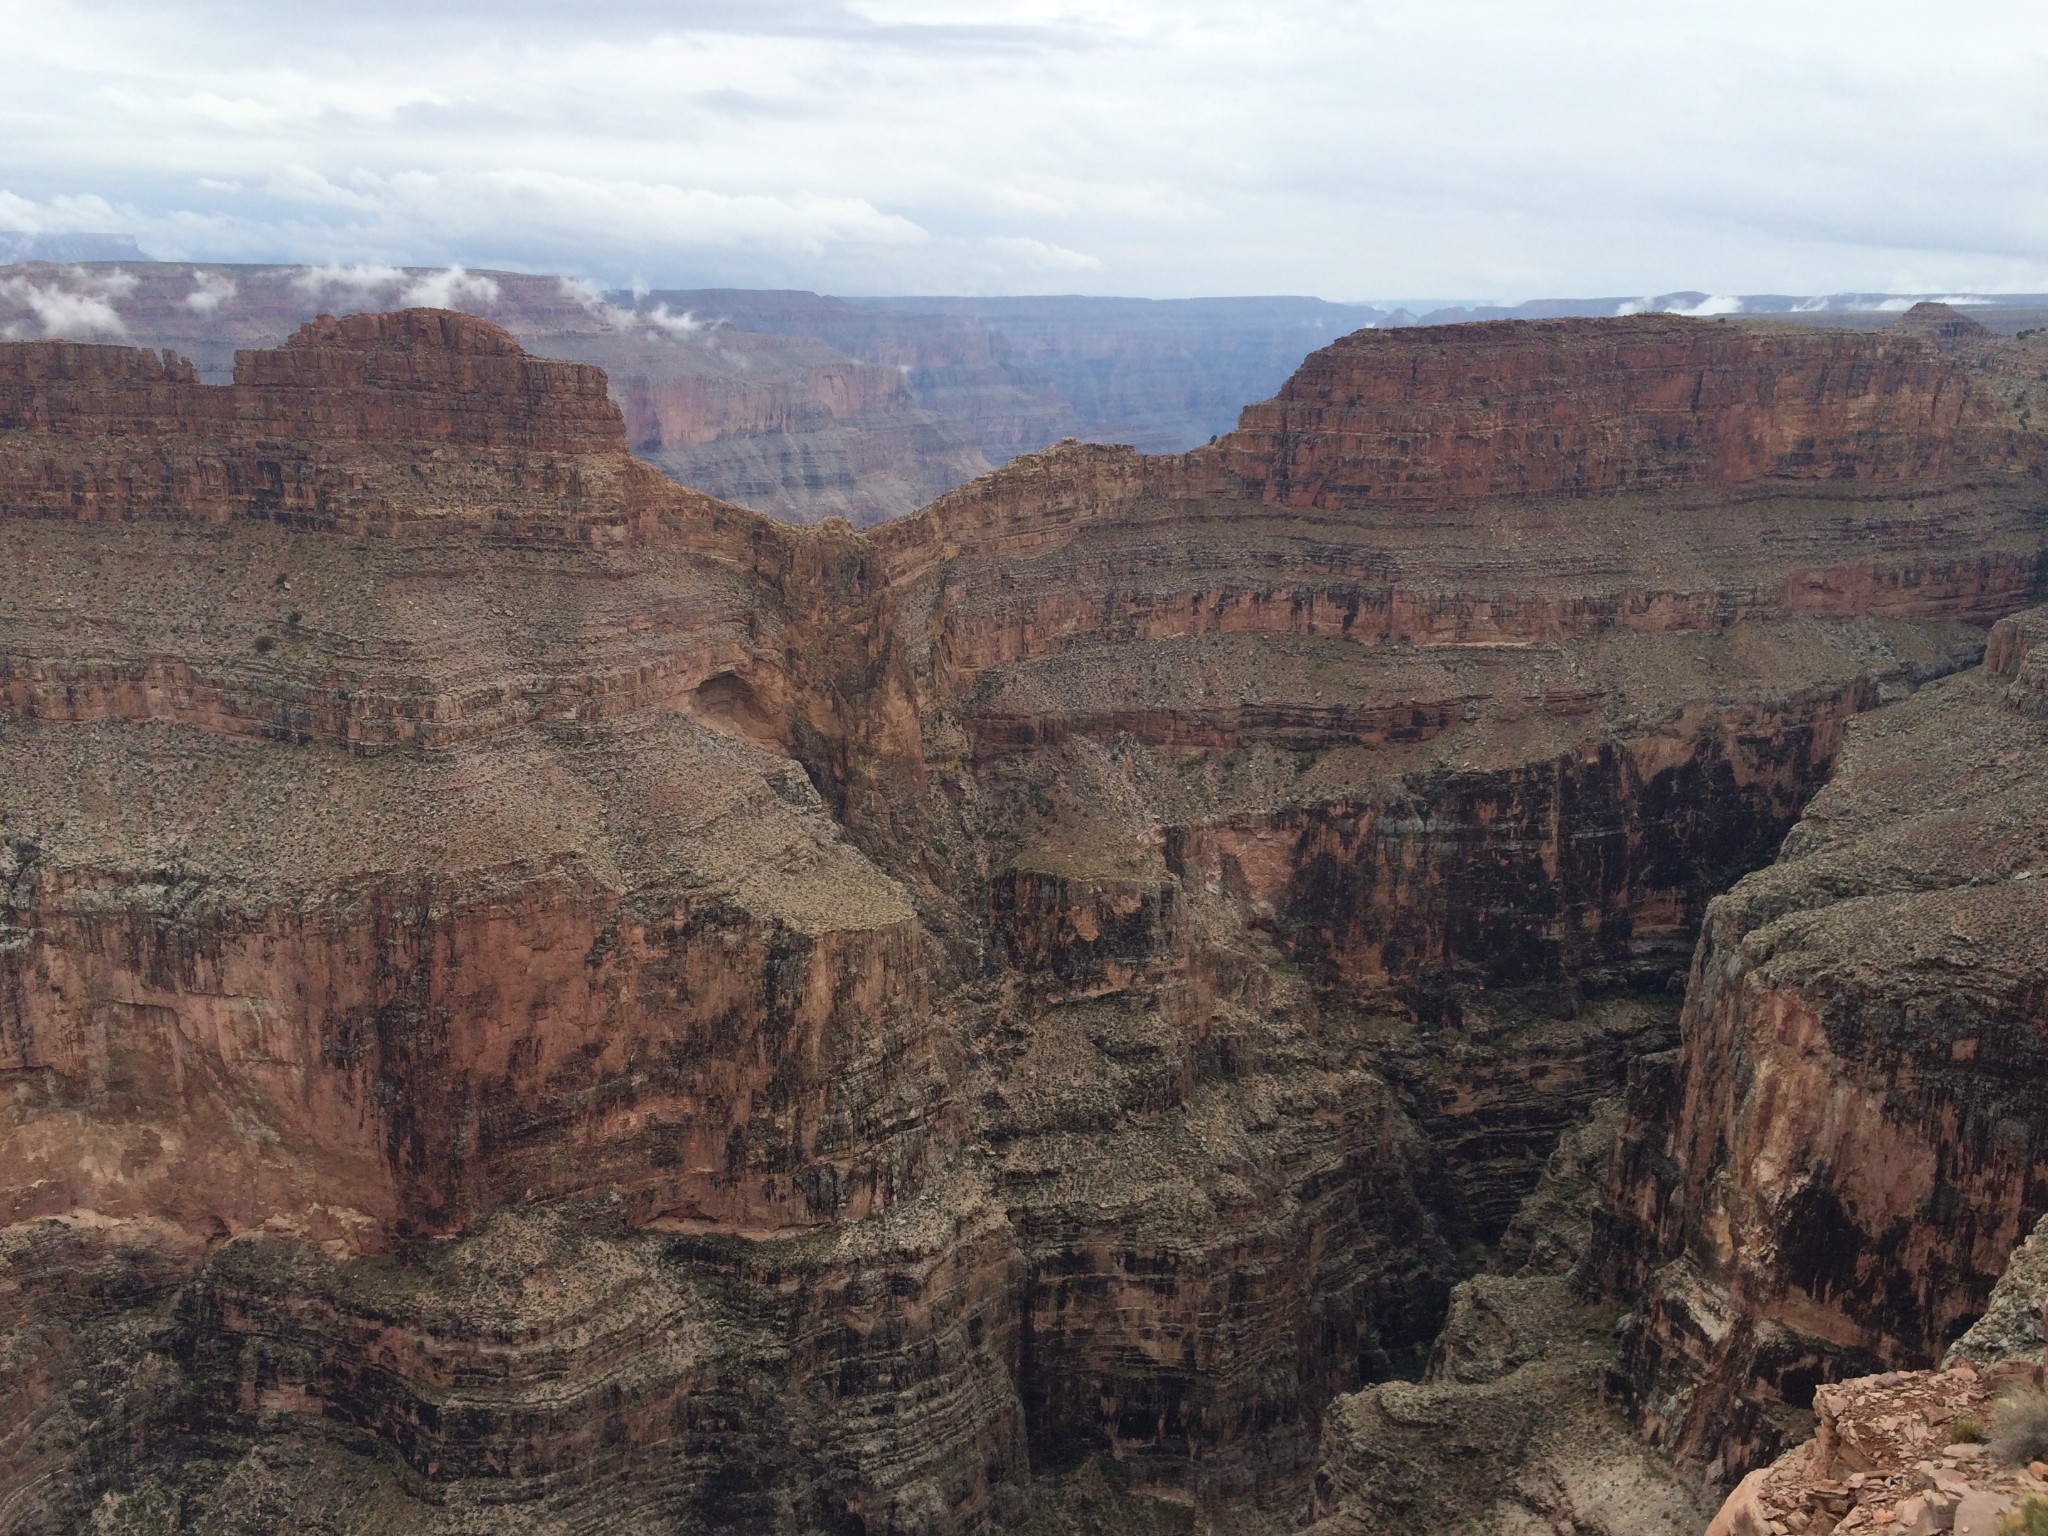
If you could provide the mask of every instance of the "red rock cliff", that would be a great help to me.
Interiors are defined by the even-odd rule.
[[[1882,333],[1818,332],[1645,315],[1592,327],[1571,320],[1354,334],[1313,355],[1273,400],[1246,409],[1238,431],[1219,443],[1215,456],[1252,496],[1287,506],[1328,507],[1542,493],[1590,495],[1696,486],[1733,487],[1765,480],[1894,483],[2015,467],[2027,449],[1984,384],[1917,327]]]
[[[0,1497],[30,1500],[47,1526],[252,1498],[310,1526],[366,1498],[405,1531],[484,1504],[574,1524],[981,1531],[1030,1519],[1048,1474],[1113,1456],[1129,1496],[1302,1508],[1326,1403],[1395,1372],[1436,1334],[1460,1247],[1496,1237],[1562,1130],[1672,1033],[1667,988],[1712,893],[1765,858],[1834,762],[1850,716],[1975,660],[1986,619],[2034,597],[2048,533],[2024,457],[1981,460],[1975,417],[1933,418],[1893,479],[1710,483],[1654,431],[1628,451],[1679,465],[1655,492],[1465,494],[1282,506],[1230,466],[1252,439],[1166,460],[1070,444],[986,478],[883,534],[788,529],[664,484],[633,462],[584,372],[521,360],[489,329],[418,314],[318,327],[223,388],[122,349],[13,355],[21,400],[82,369],[72,422],[0,433],[0,1046],[0,1189],[8,1203],[0,1359],[24,1362],[0,1428]],[[1637,325],[1557,331],[1567,396],[1628,416]],[[1444,400],[1461,420],[1503,409],[1454,378],[1490,378],[1525,332],[1472,327]],[[1375,486],[1387,438],[1349,427],[1315,441],[1337,484]],[[1416,438],[1401,483],[1467,483],[1456,441]],[[1911,369],[1820,393],[1852,415],[1917,389]],[[1838,340],[1754,364],[1810,383]],[[1373,366],[1407,378],[1448,341],[1424,334]],[[1703,431],[1757,418],[1763,385],[1715,404]],[[1935,338],[1912,367],[1998,377]],[[175,1449],[197,1424],[238,1471]],[[1688,348],[1733,346],[1712,323],[1671,330]]]
[[[1711,908],[1694,965],[1678,1057],[1646,1067],[1636,1088],[1606,1256],[1622,1287],[1645,1293],[1625,1362],[1625,1389],[1647,1429],[1679,1449],[1738,1468],[1768,1459],[1797,1437],[1816,1383],[1873,1370],[1928,1365],[1982,1309],[2009,1252],[2047,1206],[2048,1103],[2041,1090],[2048,1054],[2048,737],[2011,678],[2040,611],[2000,625],[1985,669],[1945,682],[1856,725],[1834,774],[1772,867],[1745,880]]]

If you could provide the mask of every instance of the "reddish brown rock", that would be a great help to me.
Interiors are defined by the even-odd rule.
[[[1953,1530],[1957,1536],[1998,1536],[2002,1514],[2032,1499],[2048,1507],[2048,1482],[1990,1452],[1976,1437],[1981,1435],[2000,1393],[2032,1385],[2033,1367],[2001,1368],[1982,1375],[1966,1366],[1947,1372],[1890,1372],[1821,1388],[1815,1395],[1815,1437],[1743,1479],[1708,1527],[1708,1536],[1770,1536],[1777,1530],[1871,1532],[1876,1536],[1903,1536]]]
[[[39,336],[43,321],[19,296],[23,286],[89,299],[102,323],[77,339],[133,341],[193,359],[199,377],[218,384],[233,377],[238,350],[275,348],[324,309],[392,303],[443,304],[489,320],[520,339],[529,372],[544,372],[555,358],[602,366],[636,451],[677,481],[780,517],[807,523],[838,514],[862,525],[905,514],[990,466],[958,424],[917,406],[895,362],[862,361],[812,336],[764,335],[711,318],[692,320],[687,303],[628,309],[606,302],[584,284],[552,276],[454,270],[130,263],[59,267],[41,263],[6,270],[15,293],[0,292],[0,337]]]
[[[2009,1251],[2048,1204],[2039,1171],[2048,1107],[2040,1100],[2043,989],[2048,986],[2048,740],[2006,680],[2036,615],[2002,626],[1986,666],[1855,724],[1834,775],[1773,865],[1713,904],[1694,965],[1679,1059],[1644,1076],[1615,1203],[1610,1255],[1622,1288],[1646,1291],[1623,1379],[1645,1427],[1672,1446],[1740,1468],[1776,1454],[1794,1435],[1815,1383],[1866,1369],[1927,1365],[1981,1310]]]
[[[1273,400],[1250,408],[1216,455],[1253,496],[1288,506],[1345,507],[1373,502],[1424,503],[1491,495],[1645,493],[1685,486],[1733,487],[1766,480],[1895,483],[2022,467],[2038,452],[2008,420],[2009,408],[1916,322],[1882,333],[1824,332],[1643,315],[1590,330],[1580,321],[1525,322],[1494,327],[1490,346],[1475,350],[1454,326],[1405,333],[1361,331],[1314,355]]]
[[[1444,1315],[1459,1251],[1496,1239],[1564,1127],[1670,1035],[1668,987],[1713,891],[1763,860],[1835,762],[1848,718],[1976,660],[1987,620],[2035,595],[2048,528],[2003,418],[1911,414],[1926,379],[1997,377],[2006,343],[1884,341],[1905,363],[1836,374],[1839,340],[1754,342],[1748,368],[1820,390],[1819,422],[1877,421],[1873,481],[1722,483],[1656,434],[1624,445],[1657,493],[1394,496],[1286,507],[1251,486],[1258,430],[1179,458],[1070,445],[1015,464],[868,538],[840,523],[796,531],[668,485],[626,455],[624,425],[589,370],[526,359],[482,322],[419,314],[322,325],[220,387],[125,349],[16,353],[18,428],[0,434],[0,1041],[7,1053],[0,1183],[21,1241],[14,1294],[49,1298],[89,1273],[111,1276],[93,1306],[23,1305],[24,1414],[0,1429],[0,1497],[36,1498],[40,1526],[74,1525],[102,1502],[131,1523],[218,1486],[289,1525],[368,1499],[394,1530],[463,1530],[508,1505],[558,1523],[977,1531],[1066,1505],[1042,1480],[1113,1463],[1131,1499],[1303,1516],[1328,1402],[1421,1357]],[[1633,329],[1586,325],[1551,337],[1586,422],[1639,405]],[[1354,422],[1316,441],[1332,485],[1375,485],[1384,444]],[[1513,327],[1454,337],[1468,380],[1526,350]],[[1731,385],[1701,406],[1731,442],[1770,414]],[[1460,479],[1459,448],[1424,439],[1405,484]],[[1718,357],[1725,327],[1660,321],[1680,355]],[[152,1361],[145,1393],[94,1383],[137,1350]],[[1417,335],[1415,366],[1453,343]]]

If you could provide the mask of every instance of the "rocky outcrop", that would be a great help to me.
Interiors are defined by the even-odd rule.
[[[2048,1469],[2013,1437],[2011,1420],[2033,1418],[2041,1381],[2043,1302],[2048,1299],[2048,1233],[2039,1225],[2012,1255],[1982,1316],[1950,1350],[1940,1371],[1888,1372],[1820,1388],[1814,1393],[1815,1437],[1746,1476],[1729,1496],[1709,1530],[1711,1536],[1768,1536],[1775,1522],[1789,1530],[1894,1533],[1999,1531],[1998,1517],[2032,1499],[2048,1510]]]
[[[2003,626],[1986,665],[1854,725],[1834,775],[1772,865],[1710,907],[1689,990],[1679,1059],[1643,1073],[1607,1251],[1620,1287],[1646,1293],[1624,1366],[1625,1390],[1647,1430],[1677,1448],[1739,1468],[1773,1456],[1795,1437],[1816,1384],[1839,1376],[1931,1363],[1982,1309],[2010,1249],[2048,1204],[2038,1173],[2048,1114],[2039,1096],[2048,850],[2047,738],[2007,681],[2034,616]]]
[[[42,453],[13,455],[10,468],[71,456],[91,491],[53,509],[24,493],[5,529],[15,601],[4,653],[8,924],[0,1065],[18,1083],[7,1135],[14,1219],[86,1208],[235,1233],[284,1215],[349,1246],[378,1246],[394,1232],[451,1230],[505,1201],[602,1188],[628,1191],[638,1219],[677,1216],[772,1229],[881,1207],[910,1186],[947,1102],[914,912],[897,885],[844,844],[802,771],[748,739],[788,747],[754,690],[760,617],[715,561],[760,554],[728,536],[744,515],[671,490],[625,457],[619,419],[595,369],[527,359],[502,331],[466,316],[413,312],[313,324],[276,354],[249,354],[226,389],[126,350],[25,343],[8,355],[9,425]],[[340,532],[374,526],[389,536],[336,552],[265,525],[280,518]],[[282,506],[231,472],[248,463],[291,466]],[[802,718],[800,668],[759,686]],[[594,531],[666,547],[608,556],[590,549]],[[129,518],[204,518],[233,537],[170,522],[106,528]],[[543,497],[553,514],[541,529],[507,517]],[[177,470],[148,482],[126,472],[145,454]],[[124,832],[108,845],[96,806],[119,806]],[[374,470],[340,471],[365,444]],[[514,591],[543,621],[501,606]]]
[[[281,349],[243,354],[232,386],[201,384],[188,364],[130,349],[57,342],[13,344],[0,364],[0,430],[21,435],[5,459],[0,492],[14,511],[86,521],[164,518],[222,521],[250,515],[355,533],[433,518],[510,525],[524,532],[584,541],[629,538],[653,511],[655,479],[623,456],[622,424],[596,369],[529,358],[503,330],[471,317],[437,310],[310,321]]]
[[[2009,707],[2036,719],[2048,717],[2048,615],[2037,610],[2008,617],[1994,626],[1988,643],[1985,667],[1988,674],[2010,680],[2005,699]]]
[[[1870,1532],[1885,1536],[1954,1531],[1955,1536],[1998,1536],[2012,1528],[2002,1518],[2026,1505],[2048,1513],[2048,1465],[2011,1466],[1982,1443],[1983,1425],[1995,1415],[1994,1399],[2018,1385],[2032,1387],[2036,1367],[2018,1366],[1980,1374],[1966,1364],[1945,1372],[1890,1372],[1821,1388],[1815,1395],[1816,1437],[1742,1480],[1708,1528],[1708,1536],[1768,1536],[1777,1529],[1805,1532]]]
[[[2040,1361],[2048,1358],[2048,1335],[2044,1335],[2044,1306],[2048,1306],[2048,1218],[2043,1218],[2013,1252],[1993,1289],[1983,1313],[1949,1349],[1942,1361],[1945,1368],[1964,1361],[1980,1369],[2009,1360]]]
[[[523,1529],[907,1530],[954,1526],[1026,1466],[1016,1394],[1015,1253],[984,1193],[951,1183],[873,1223],[751,1245],[629,1227],[616,1201],[494,1216],[456,1242],[392,1259],[333,1257],[277,1234],[230,1243],[199,1262],[148,1245],[149,1231],[91,1229],[70,1218],[19,1224],[9,1230],[13,1307],[0,1319],[17,1373],[0,1436],[11,1469],[40,1465],[46,1476],[9,1484],[6,1509],[11,1529],[65,1529],[82,1520],[119,1531],[289,1520],[317,1529],[371,1517],[383,1531],[452,1533],[501,1528],[511,1510]],[[84,1273],[117,1294],[66,1294]]]
[[[635,452],[681,483],[799,523],[838,515],[862,525],[904,515],[989,467],[962,426],[917,404],[898,366],[861,360],[810,335],[774,336],[693,319],[688,306],[650,300],[640,309],[614,304],[584,284],[559,277],[459,270],[126,263],[59,267],[42,262],[0,271],[0,339],[43,335],[44,319],[23,296],[46,298],[75,327],[71,340],[136,342],[190,359],[199,378],[219,384],[233,379],[238,351],[274,348],[325,309],[397,302],[447,305],[490,320],[520,339],[529,373],[548,369],[541,359],[563,359],[603,366]]]
[[[1888,332],[1817,334],[1636,315],[1591,332],[1581,322],[1527,322],[1498,327],[1494,343],[1480,350],[1447,326],[1406,333],[1360,331],[1314,355],[1269,402],[1249,408],[1218,456],[1252,494],[1286,506],[1347,506],[1363,500],[1422,502],[1498,494],[1643,492],[1689,485],[1734,486],[1767,479],[1885,484],[2022,466],[2034,451],[2008,421],[2010,409],[1941,348],[1955,327],[1924,323],[1918,312]]]

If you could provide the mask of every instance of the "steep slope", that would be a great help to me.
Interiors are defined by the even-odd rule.
[[[118,347],[0,346],[0,1072],[0,1329],[0,1521],[20,1529],[345,1528],[366,1507],[384,1530],[552,1529],[974,1531],[1119,1501],[1133,1523],[1305,1520],[1330,1402],[1420,1364],[1470,1257],[1501,1237],[1564,1130],[1677,1035],[1674,983],[1715,892],[1766,860],[1829,771],[1853,716],[1979,657],[1987,621],[2036,598],[2048,535],[2033,436],[2004,384],[2033,354],[1974,336],[1782,334],[1673,319],[1419,331],[1321,353],[1298,391],[1329,403],[1168,459],[1073,444],[1021,459],[875,534],[787,527],[674,486],[628,455],[627,424],[595,369],[530,357],[485,321],[417,311],[318,322],[211,386],[180,362]],[[1470,446],[1542,419],[1559,457]],[[1711,382],[1643,424],[1684,375]]]
[[[1799,1435],[1816,1383],[1883,1369],[1929,1365],[1981,1310],[2010,1250],[2048,1206],[2040,1172],[2048,1113],[2042,1094],[2048,943],[2048,737],[2034,687],[2047,622],[2039,608],[1997,626],[1985,665],[1856,725],[1834,775],[1773,864],[1712,905],[1695,966],[1678,1058],[1646,1066],[1634,1096],[1608,1254],[1624,1286],[1646,1294],[1625,1362],[1626,1387],[1647,1428],[1676,1447],[1738,1467],[1769,1459]]]
[[[825,1102],[862,1075],[836,1050],[872,1051],[920,1140],[935,1105],[896,1042],[925,1006],[913,912],[895,884],[844,845],[802,773],[736,733],[778,744],[749,682],[770,613],[743,565],[774,549],[768,530],[736,510],[669,487],[624,454],[619,419],[594,368],[529,359],[496,327],[442,311],[311,323],[277,352],[245,354],[230,388],[124,349],[22,343],[0,358],[0,425],[8,442],[5,681],[10,910],[8,1066],[48,1091],[18,1101],[9,1159],[32,1215],[83,1206],[241,1228],[318,1203],[338,1222],[443,1229],[516,1194],[633,1184],[648,1206],[768,1226],[879,1201],[902,1159],[810,1162]],[[780,1120],[748,1107],[773,1077]],[[853,1047],[847,1009],[880,1031]],[[573,1125],[579,1157],[563,1161],[555,1138]]]

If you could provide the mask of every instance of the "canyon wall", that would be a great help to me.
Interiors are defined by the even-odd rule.
[[[1646,1430],[1675,1448],[1740,1469],[1776,1455],[1804,1430],[1801,1414],[1821,1381],[1931,1363],[1979,1313],[2013,1246],[2048,1206],[2040,1169],[2048,1115],[2041,1093],[2048,922],[2048,743],[2024,685],[2039,609],[1998,624],[1984,666],[1854,724],[1834,774],[1772,864],[1711,905],[1695,962],[1678,1056],[1641,1068],[1605,1252],[1618,1289],[1643,1293],[1620,1381]]]
[[[1764,479],[1898,483],[2025,467],[2035,449],[2005,402],[1949,353],[1990,334],[1958,313],[1944,324],[1918,312],[1913,326],[1861,334],[1688,322],[1666,316],[1634,316],[1612,322],[1595,343],[1573,322],[1525,322],[1481,354],[1446,327],[1406,333],[1359,331],[1315,355],[1272,400],[1248,409],[1220,457],[1250,493],[1283,505],[1341,507],[1365,500],[1412,501],[1533,492],[1596,494],[1696,485],[1730,486]]]
[[[1346,344],[1306,370],[1332,410],[1167,457],[1077,443],[1022,457],[878,532],[786,526],[670,484],[628,454],[635,418],[588,366],[533,358],[485,320],[416,310],[314,323],[216,385],[156,353],[40,342],[0,345],[0,1113],[1,1523],[18,1530],[207,1528],[236,1506],[315,1530],[369,1507],[387,1530],[551,1529],[977,1531],[1070,1519],[1077,1487],[1132,1528],[1375,1517],[1368,1477],[1334,1498],[1332,1403],[1423,1365],[1462,1275],[1503,1239],[1568,1127],[1633,1083],[1603,1272],[1664,1276],[1693,1199],[1644,1109],[1680,1044],[1735,1095],[1752,1081],[1705,1041],[1753,1027],[1682,978],[1703,921],[1709,955],[1737,907],[1714,894],[1765,862],[1866,728],[1957,695],[1994,619],[2038,599],[2048,535],[2031,437],[2002,382],[2032,354],[1927,325],[1865,343],[1673,320],[1408,332],[1407,350]],[[1939,1335],[1989,1279],[1980,1267],[1884,1314],[1893,1340]],[[1999,718],[2027,730],[2035,627],[1992,632]],[[1473,443],[1539,416],[1568,452],[1518,480]],[[2004,1144],[2005,1108],[1959,1119],[1940,1101],[1921,1115],[1942,1148]],[[2032,1196],[1984,1174],[1985,1203],[2017,1220]],[[1589,1377],[1576,1334],[1553,1384]]]

